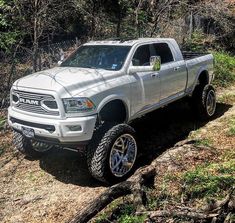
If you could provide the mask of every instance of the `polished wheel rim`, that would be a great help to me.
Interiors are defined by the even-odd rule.
[[[117,177],[122,177],[128,173],[132,168],[135,162],[137,153],[137,145],[135,140],[134,137],[129,134],[124,134],[119,137],[116,140],[113,145],[111,149],[109,160],[110,169],[113,175]]]
[[[211,116],[214,114],[216,106],[216,98],[215,94],[213,90],[209,91],[209,92],[207,96],[206,105],[206,106],[208,114]]]

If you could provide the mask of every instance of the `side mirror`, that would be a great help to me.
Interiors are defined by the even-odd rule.
[[[160,71],[161,67],[161,57],[159,56],[151,56],[150,61],[150,65],[154,66],[153,67],[153,70],[156,71]]]
[[[153,71],[153,66],[132,66],[132,64],[129,68],[129,74],[133,74],[139,72],[149,72]]]

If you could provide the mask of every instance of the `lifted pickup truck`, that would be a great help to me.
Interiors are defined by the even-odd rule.
[[[18,80],[13,85],[11,91],[11,102],[8,112],[8,121],[14,132],[13,143],[18,150],[28,156],[37,156],[57,145],[64,147],[76,149],[82,146],[86,149],[88,168],[93,177],[103,182],[113,182],[122,180],[130,175],[136,162],[137,152],[137,146],[134,128],[128,125],[133,120],[177,100],[187,96],[191,97],[192,106],[200,118],[206,119],[214,115],[216,107],[216,99],[215,90],[210,84],[213,79],[213,56],[210,54],[182,53],[174,39],[152,38],[141,38],[143,39],[123,40],[91,41],[81,46],[70,56],[57,67],[29,75]]]

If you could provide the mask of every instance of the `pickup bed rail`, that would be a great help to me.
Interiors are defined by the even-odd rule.
[[[182,52],[182,53],[184,60],[188,60],[193,59],[197,57],[203,56],[208,54],[210,53],[197,52],[183,51]]]

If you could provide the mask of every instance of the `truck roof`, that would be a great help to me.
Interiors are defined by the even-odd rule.
[[[169,38],[140,38],[132,39],[128,38],[130,39],[111,39],[95,41],[91,41],[83,45],[117,45],[128,46],[132,46],[138,44],[144,43],[157,42],[170,42],[174,40],[175,39]]]

